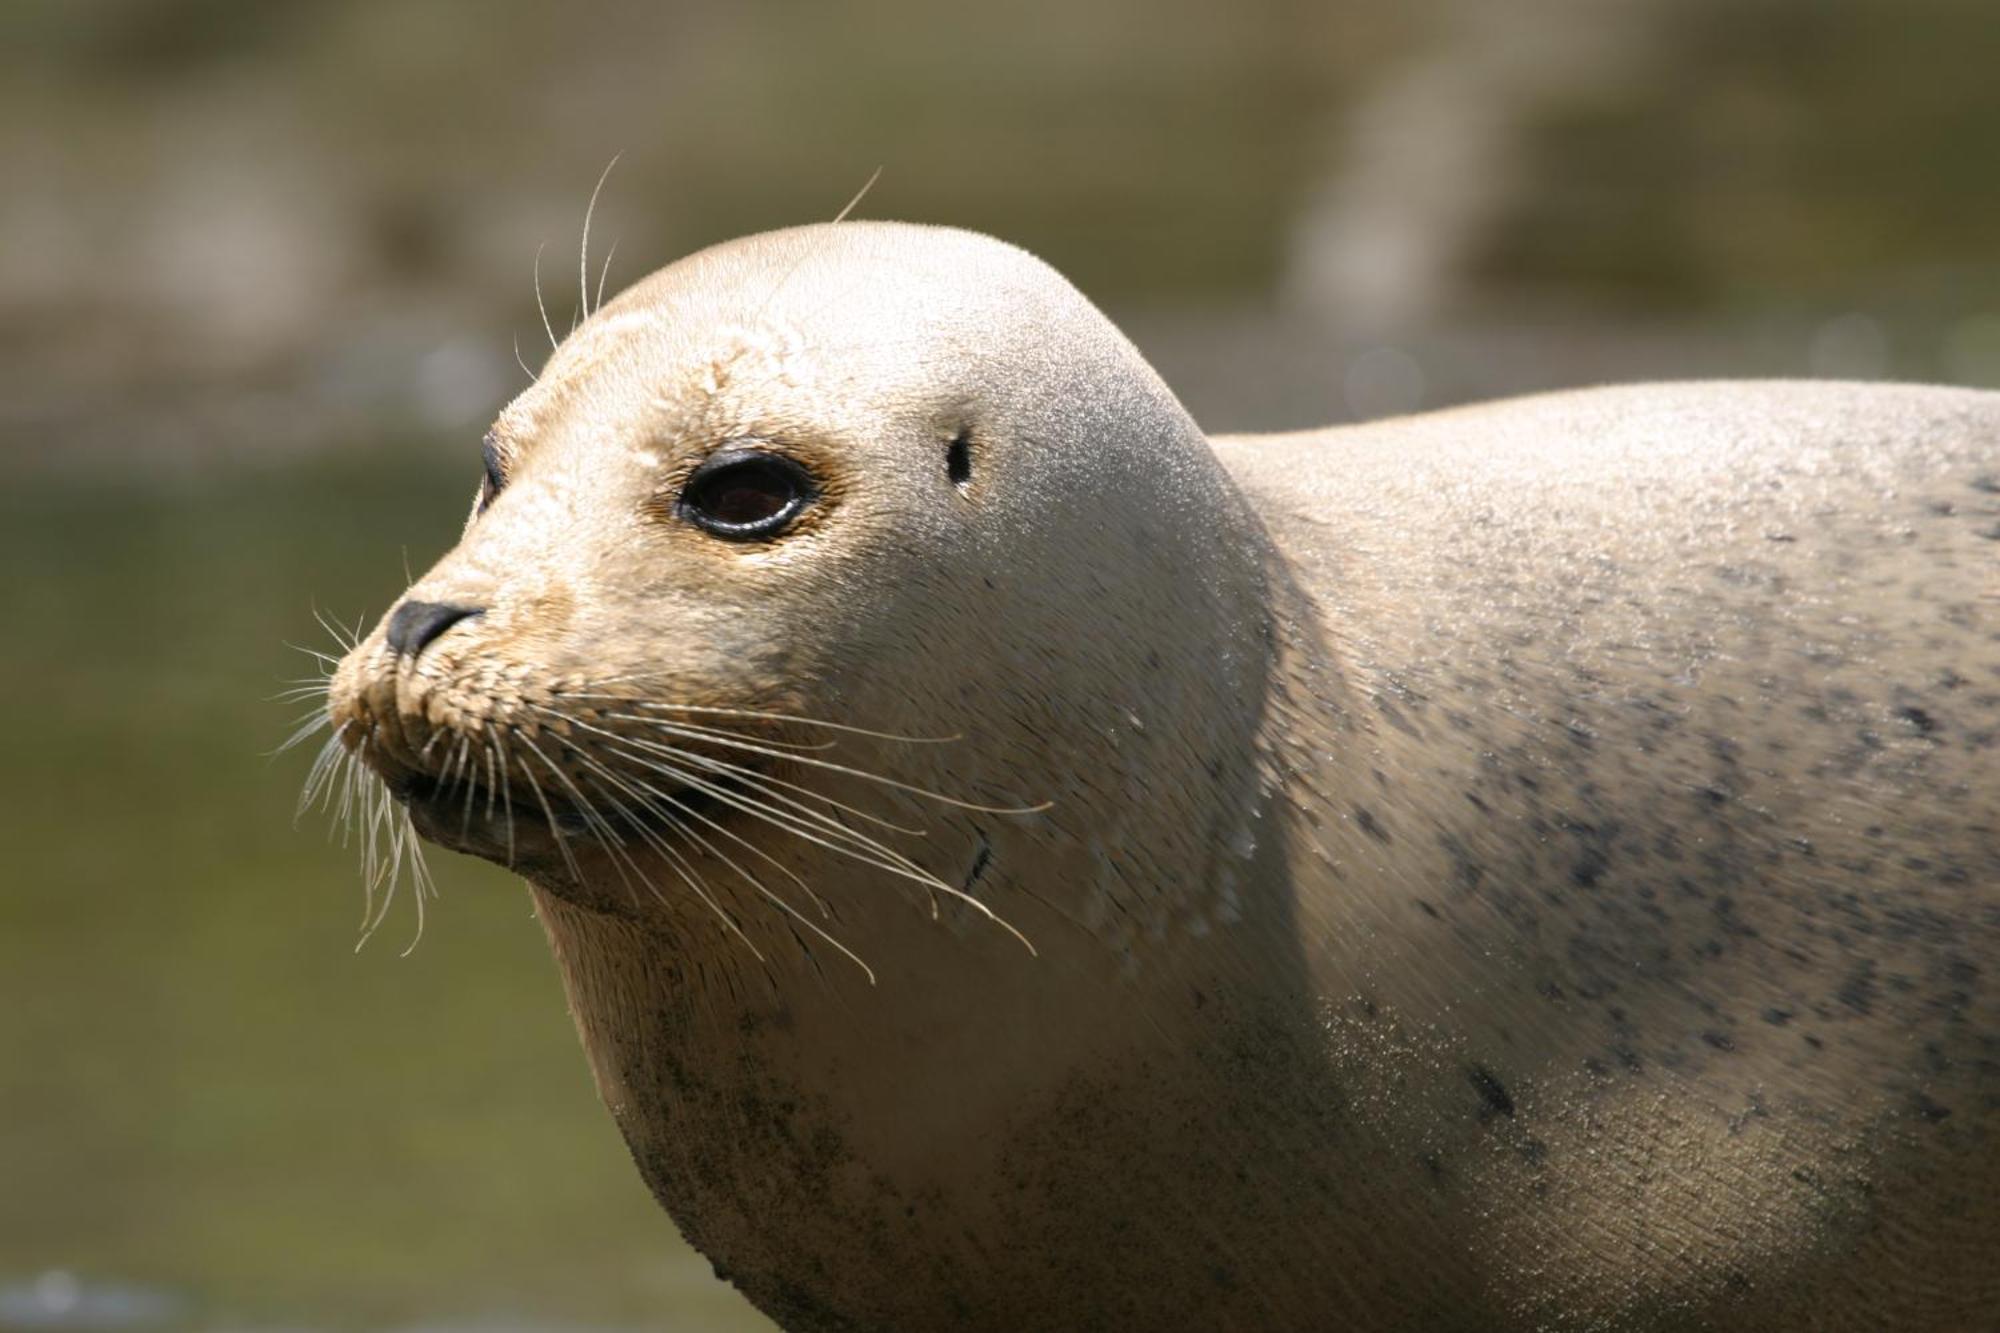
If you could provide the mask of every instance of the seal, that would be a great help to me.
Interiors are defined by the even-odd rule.
[[[1975,1328],[2000,1302],[2000,394],[1844,384],[1693,384],[1590,390],[1298,435],[1207,439],[1124,336],[1051,268],[1002,242],[947,229],[842,222],[720,245],[655,273],[586,319],[496,423],[465,535],[336,669],[326,772],[376,775],[427,839],[511,865],[528,880],[602,1097],[649,1187],[715,1269],[787,1328]]]

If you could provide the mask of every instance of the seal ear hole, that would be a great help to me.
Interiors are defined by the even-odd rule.
[[[947,476],[954,485],[962,489],[968,485],[971,475],[971,464],[969,430],[961,429],[949,444],[946,453],[946,464]]]

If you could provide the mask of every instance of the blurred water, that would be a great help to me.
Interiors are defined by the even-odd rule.
[[[505,874],[445,853],[434,857],[443,895],[416,950],[402,958],[415,918],[399,910],[370,947],[355,953],[361,897],[352,854],[326,845],[323,821],[290,822],[306,756],[265,759],[299,709],[268,699],[312,664],[284,641],[327,647],[313,603],[351,621],[401,588],[400,533],[419,568],[452,539],[472,474],[381,450],[309,467],[215,472],[177,485],[15,480],[0,498],[0,623],[16,628],[0,661],[0,695],[11,702],[0,762],[0,846],[8,849],[0,926],[0,1327],[539,1325],[764,1326],[679,1240],[639,1183],[594,1093],[525,892]]]

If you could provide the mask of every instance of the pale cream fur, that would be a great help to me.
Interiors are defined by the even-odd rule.
[[[1595,391],[1296,436],[1207,440],[1123,336],[1052,270],[1008,245],[951,230],[848,222],[757,237],[697,254],[634,286],[577,329],[495,427],[508,485],[409,596],[486,608],[409,662],[371,634],[340,667],[331,704],[343,738],[409,794],[430,837],[517,866],[533,886],[601,1092],[648,1183],[693,1243],[789,1328],[1971,1328],[2000,1308],[2000,887],[1999,398],[1955,391],[1832,385],[1690,385]],[[921,837],[838,816],[908,860],[872,863],[729,807],[707,805],[706,846],[589,829],[567,807],[638,776],[645,703],[791,716],[898,734],[895,741],[723,713],[670,714],[773,745],[837,742],[791,760],[687,733],[672,744],[845,802]],[[796,457],[822,490],[791,531],[767,543],[722,542],[676,514],[678,487],[705,456],[745,440]],[[522,779],[451,754],[505,755],[555,792],[553,828]],[[948,476],[947,448],[965,438],[971,477]],[[892,788],[807,762],[814,757],[896,780]]]

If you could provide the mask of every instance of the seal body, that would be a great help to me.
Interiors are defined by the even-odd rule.
[[[846,224],[738,242],[659,273],[587,321],[495,428],[515,475],[410,599],[454,609],[450,631],[414,654],[377,631],[340,668],[333,716],[435,839],[518,866],[532,884],[600,1090],[648,1183],[689,1239],[787,1328],[1979,1328],[2000,1310],[2000,395],[1833,383],[1676,385],[1588,391],[1302,435],[1206,439],[1120,335],[1050,270],[999,242],[934,229]],[[748,544],[696,530],[702,473],[749,441],[813,475],[793,524]]]

